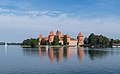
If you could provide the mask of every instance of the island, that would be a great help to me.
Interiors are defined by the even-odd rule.
[[[100,47],[99,48],[103,47],[101,48],[106,47],[116,47],[114,46],[119,47],[120,45],[120,40],[118,39],[111,39],[105,36],[101,35],[97,35],[93,33],[92,33],[87,37],[84,38],[83,34],[81,33],[83,32],[79,32],[76,38],[73,38],[68,35],[70,34],[61,34],[61,32],[57,30],[55,35],[53,31],[50,32],[48,36],[44,37],[43,37],[41,33],[38,37],[39,38],[34,38],[26,39],[22,42],[21,46],[24,48],[33,48],[44,47],[48,46],[55,47],[62,47],[60,46],[69,47],[79,46],[84,47],[91,47],[89,48],[98,47],[96,48]]]

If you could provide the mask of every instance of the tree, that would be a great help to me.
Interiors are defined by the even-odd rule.
[[[43,37],[41,40],[41,43],[39,44],[44,45],[48,45],[48,40],[46,41]]]
[[[88,39],[88,43],[95,46],[99,47],[103,46],[101,47],[108,47],[110,44],[109,38],[106,37],[102,35],[94,35],[93,33],[91,34],[90,35]]]
[[[93,34],[92,32],[88,38],[88,43],[92,45],[96,44],[95,43],[95,38],[94,40],[95,36],[94,33]]]
[[[30,46],[33,48],[37,46],[38,44],[38,43],[37,39],[31,38],[31,42]]]
[[[110,43],[109,39],[108,38],[104,36],[103,39],[103,43],[101,44],[105,45],[109,45]]]
[[[41,44],[40,42],[41,45],[45,45],[45,39],[43,37],[41,40]]]
[[[54,39],[52,44],[55,45],[59,45],[59,36],[54,36]]]
[[[103,40],[103,36],[101,35],[100,35],[97,40],[97,44],[102,44]]]
[[[111,48],[113,45],[114,41],[115,40],[111,39],[109,45],[110,43]]]
[[[89,38],[85,37],[84,42],[84,44],[88,44],[88,39]]]
[[[64,34],[63,41],[63,45],[68,45],[67,38],[66,34],[65,36]]]
[[[37,46],[38,44],[38,40],[34,38],[30,38],[32,39],[27,39],[22,42],[22,45],[26,45],[32,47],[32,48]]]
[[[29,39],[27,39],[23,41],[22,44],[23,45],[30,45],[31,44],[31,40]]]

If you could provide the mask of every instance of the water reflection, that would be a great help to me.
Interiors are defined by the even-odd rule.
[[[88,50],[88,53],[90,57],[92,60],[100,58],[103,58],[108,55],[109,52],[101,50]]]
[[[6,55],[8,51],[6,46],[5,48],[5,55]]]
[[[65,60],[69,59],[70,55],[70,48],[65,47],[63,51],[63,55],[64,59],[67,59]]]
[[[39,49],[26,48],[23,49],[23,54],[26,56],[31,56],[32,57],[39,56]],[[42,52],[41,51],[41,53],[42,53]]]
[[[107,56],[108,55],[113,55],[115,53],[116,55],[116,53],[120,54],[116,51],[117,52],[107,49],[109,50],[101,50],[103,49],[99,50],[93,49],[89,49],[81,47],[75,47],[77,48],[73,47],[64,47],[56,48],[58,47],[54,48],[48,48],[46,51],[46,48],[42,48],[36,49],[38,48],[32,49],[29,48],[23,49],[23,54],[26,56],[30,56],[34,57],[38,56],[42,61],[42,58],[46,58],[44,59],[48,58],[50,62],[50,63],[54,63],[56,60],[56,62],[60,62],[64,60],[69,60],[72,56],[72,58],[76,58],[76,54],[79,61],[85,60],[83,59],[87,56],[92,60],[101,59]],[[43,57],[44,56],[46,57]]]
[[[53,63],[54,59],[54,52],[52,47],[50,50],[49,48],[49,53],[48,53],[50,61],[50,63]]]
[[[83,47],[78,47],[77,52],[77,56],[80,61],[82,61],[82,60],[84,56],[84,51]]]
[[[39,48],[39,54],[41,60],[42,58],[42,48]]]
[[[113,53],[117,53],[115,51],[111,50],[107,49],[109,50],[104,49],[106,50],[102,49],[90,49],[88,50],[84,50],[85,54],[89,55],[90,59],[93,60],[100,59],[104,58],[109,55],[113,55]]]

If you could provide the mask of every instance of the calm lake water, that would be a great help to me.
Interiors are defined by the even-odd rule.
[[[93,49],[78,47],[62,48],[64,47],[58,48],[38,48],[40,49],[34,48],[35,49],[27,48],[22,48],[19,46],[8,46],[6,49],[4,46],[0,46],[0,74],[120,74],[120,48],[109,48]]]

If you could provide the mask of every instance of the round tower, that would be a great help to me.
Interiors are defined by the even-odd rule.
[[[62,36],[60,31],[57,30],[56,32],[56,36],[60,37],[58,38],[61,39],[61,35]]]
[[[67,38],[67,42],[70,43],[70,36],[67,34],[66,33]]]
[[[78,39],[77,44],[78,45],[83,45],[84,43],[84,37],[82,33],[83,32],[80,32],[77,37],[77,41]]]
[[[49,39],[49,43],[52,43],[54,39],[54,33],[55,32],[51,31],[48,37]]]
[[[61,36],[61,32],[57,30],[56,32],[56,36]]]

